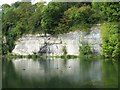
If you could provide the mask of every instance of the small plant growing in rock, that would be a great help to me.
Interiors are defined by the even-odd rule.
[[[88,55],[92,54],[91,48],[89,44],[84,42],[83,40],[81,44],[83,45],[79,46],[79,48],[80,54],[84,55]]]
[[[67,53],[66,46],[63,46],[63,55],[67,55]]]

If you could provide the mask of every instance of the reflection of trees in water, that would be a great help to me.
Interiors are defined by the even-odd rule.
[[[47,59],[43,58],[39,60],[40,65],[44,70],[44,75],[45,81],[46,83],[51,80],[51,78],[55,77],[58,78],[59,78],[58,73],[58,62],[59,63],[57,59],[56,61],[57,63],[55,63],[54,59],[52,60],[49,58],[45,58]],[[54,80],[53,79],[53,81],[54,81]],[[49,84],[49,83],[48,82],[48,84]]]
[[[65,75],[70,75],[66,73],[68,73],[67,70],[71,68],[68,68],[67,65],[67,60],[59,59],[60,58],[55,59],[57,58],[53,58],[49,59],[51,58],[43,59],[43,58],[39,60],[40,64],[40,66],[44,69],[45,73],[44,71],[45,80],[48,82],[50,80],[52,80],[50,79],[55,77],[61,80],[64,80],[68,77]]]
[[[85,79],[88,80],[89,79],[90,80],[89,76],[88,78],[89,74],[89,69],[91,64],[89,63],[91,62],[83,59],[80,59],[80,71],[81,75],[80,78],[81,76],[81,81],[84,81]]]
[[[65,87],[63,86],[67,87],[71,87],[69,86],[70,84],[72,88],[72,82],[70,81],[73,81],[73,78],[76,75],[76,73],[71,73],[75,71],[70,72],[72,71],[70,70],[74,70],[76,68],[73,67],[73,69],[69,67],[72,63],[67,64],[69,63],[67,61],[69,60],[57,59],[40,59],[39,61],[41,66],[44,67],[45,73],[45,79],[46,87]],[[72,77],[71,77],[70,73],[71,74],[73,75],[74,74],[74,75],[73,77]],[[74,62],[74,60],[72,60],[72,62]],[[69,71],[66,70],[70,69],[69,70]],[[70,63],[71,60],[69,61]],[[76,65],[72,65],[74,66]]]
[[[63,63],[65,61],[61,59],[57,59],[51,58],[52,59],[48,58],[45,58],[47,59],[43,58],[39,60],[41,67],[43,67],[46,73],[52,70],[54,71],[62,68],[63,65],[64,67]]]
[[[29,60],[25,61],[27,60],[18,61],[13,63],[12,61],[3,61],[3,74],[4,74],[5,71],[5,75],[3,75],[3,79],[4,80],[3,85],[5,87],[75,87],[73,86],[80,87],[87,87],[85,86],[92,87],[97,87],[97,82],[99,82],[99,84],[106,85],[106,87],[111,85],[111,87],[116,85],[117,75],[116,73],[117,71],[116,67],[118,66],[114,63],[109,63],[103,62],[103,66],[101,62],[102,61],[87,61],[83,59],[84,60],[72,59],[67,60],[59,59],[42,58],[40,59],[35,61]],[[22,65],[26,65],[26,67],[22,67]],[[20,70],[24,68],[26,69],[24,70]],[[29,62],[29,66],[28,64]],[[18,66],[19,64],[19,68]],[[101,67],[102,65],[102,69]],[[94,81],[96,82],[93,82]]]
[[[90,68],[91,62],[89,60],[81,59],[80,60],[80,67],[83,71],[84,69],[84,72],[88,72],[89,68]]]
[[[42,68],[43,66],[43,68],[46,74],[50,69],[50,59],[45,58],[47,59],[43,58],[40,58],[42,59],[39,59],[39,63]]]
[[[104,87],[118,87],[118,67],[117,69],[118,65],[117,63],[113,63],[112,61],[108,61],[108,62],[103,61],[102,70],[102,74],[103,76],[102,77],[103,81],[102,79]]]
[[[15,73],[15,69],[12,61],[3,60],[2,63],[2,72],[3,76],[2,74],[3,81],[3,85],[2,83],[4,89],[4,87],[15,87],[15,84],[17,86],[16,82],[17,83],[18,83],[20,79],[18,80],[19,77],[16,76],[18,76],[16,72]],[[22,80],[21,79],[21,81],[22,81]]]
[[[100,64],[102,64],[100,60],[89,60],[81,59],[80,62],[80,74],[81,72],[80,76],[81,82],[87,82],[85,83],[90,82],[92,86],[96,86],[97,88],[96,84],[97,86],[97,82],[101,83],[102,76],[102,72],[101,69],[102,65]]]
[[[14,67],[14,64],[16,64],[11,61],[8,62],[7,60],[5,61],[3,61],[3,74],[5,73],[5,75],[3,75],[3,82],[3,87],[8,88],[16,88],[14,87],[19,88],[21,87],[24,88],[28,87],[26,88],[37,87],[45,87],[45,85],[44,80],[37,76],[38,79],[36,81],[36,77],[32,78],[33,77],[29,78],[31,75],[28,75],[28,78],[25,74],[25,77],[23,73],[27,73],[25,72],[29,69],[24,68],[26,69],[24,71],[22,66],[21,69],[19,66],[19,69],[16,69],[16,67]]]
[[[23,72],[24,74],[24,71],[20,73],[15,72],[13,62],[12,64],[12,60],[9,65],[5,64],[6,65],[8,66],[5,66],[7,70],[4,70],[7,72],[8,72],[8,73],[6,79],[6,80],[9,85],[8,87],[17,87],[18,84],[18,87],[39,87],[40,84],[42,88],[43,87],[47,87],[47,84],[50,88],[50,84],[51,82],[49,81],[52,81],[54,85],[58,86],[60,86],[55,84],[59,84],[58,80],[63,83],[67,83],[68,84],[69,82],[62,79],[63,78],[59,77],[63,75],[61,74],[60,73],[61,68],[64,70],[66,69],[64,68],[63,67],[64,65],[63,64],[64,60],[60,61],[61,60],[57,60],[53,59],[55,60],[45,59],[41,59],[40,61],[39,59],[40,65],[40,67],[44,67],[41,69],[44,69],[45,73],[44,71],[44,75],[45,75],[43,80],[40,80],[42,79],[37,80],[33,78],[34,79],[30,79],[21,75]],[[10,68],[14,71],[10,72],[10,70],[9,73],[8,70],[10,69],[7,68]],[[60,65],[61,63],[62,65],[62,68]],[[41,78],[40,76],[39,78]],[[10,83],[11,81],[11,85]],[[6,85],[5,87],[7,87]]]
[[[63,62],[63,67],[66,68],[67,66],[67,59],[64,59]]]

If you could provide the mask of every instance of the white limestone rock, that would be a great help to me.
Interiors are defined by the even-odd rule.
[[[95,26],[90,29],[92,31],[88,34],[80,31],[70,32],[66,34],[62,34],[57,37],[54,37],[48,34],[47,33],[46,37],[42,34],[30,35],[32,34],[25,35],[19,39],[16,43],[16,45],[13,51],[11,52],[14,54],[23,55],[27,55],[35,53],[47,53],[47,55],[63,55],[64,51],[63,53],[63,48],[66,47],[67,54],[70,55],[79,55],[79,46],[81,45],[80,41],[83,40],[91,46],[91,50],[96,53],[101,53],[101,46],[100,46],[102,42],[101,38],[100,37],[100,25],[97,25]]]

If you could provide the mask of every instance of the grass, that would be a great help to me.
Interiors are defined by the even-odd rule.
[[[13,59],[11,58],[30,58],[28,59],[33,58],[31,59],[40,58],[65,58],[69,59],[74,58],[78,58],[80,56],[72,55],[68,55],[54,56],[49,56],[45,54],[43,55],[36,55],[38,54],[34,55],[15,55],[11,54],[3,56],[3,59],[5,57]]]
[[[23,58],[34,59],[34,60],[38,58],[56,58],[69,59],[82,58],[86,58],[87,61],[88,59],[90,60],[93,60],[93,58],[94,56],[94,60],[95,60],[97,59],[95,58],[99,58],[102,56],[100,55],[93,55],[95,54],[87,55],[65,55],[57,56],[59,55],[55,56],[50,56],[45,54],[43,55],[36,54],[30,55],[20,55],[12,54],[8,54],[1,57],[3,58],[7,58],[12,59]],[[92,59],[90,59],[90,58],[92,58]]]

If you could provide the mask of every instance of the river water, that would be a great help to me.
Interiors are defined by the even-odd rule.
[[[59,58],[55,59],[56,58],[50,58],[44,59],[42,58],[33,60],[24,58],[25,59],[23,59],[3,60],[2,65],[2,87],[5,88],[114,88],[118,87],[118,67],[117,63],[109,61],[101,60],[84,60],[76,58],[77,59],[63,59]]]

